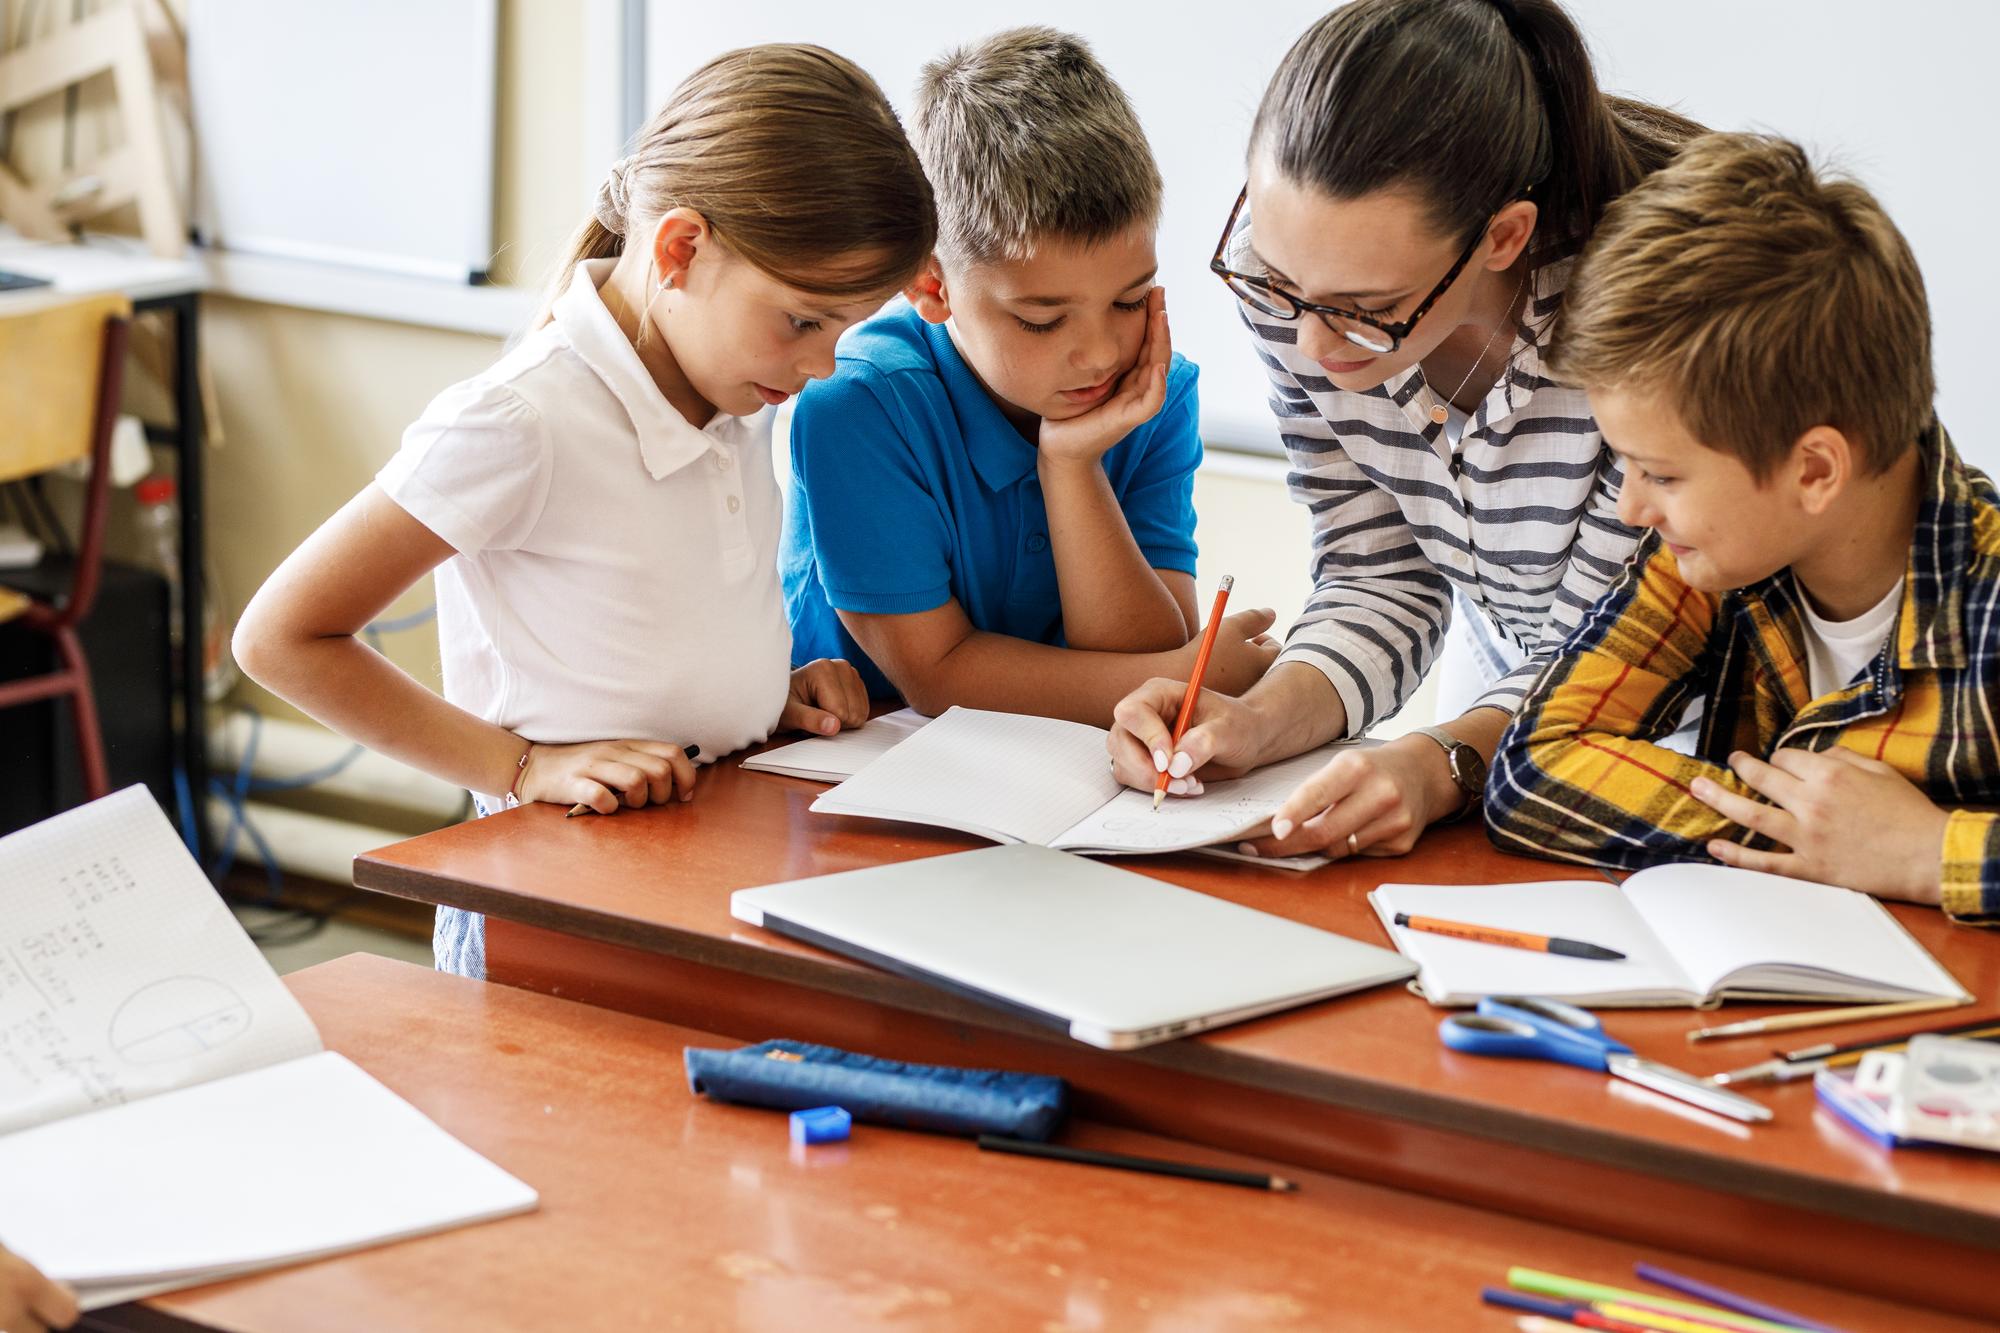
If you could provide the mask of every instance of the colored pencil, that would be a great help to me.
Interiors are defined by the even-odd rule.
[[[1566,1324],[1597,1330],[1601,1333],[1652,1333],[1647,1328],[1605,1314],[1584,1303],[1553,1300],[1500,1288],[1489,1287],[1481,1290],[1484,1303],[1561,1321]]]
[[[978,1147],[983,1150],[1224,1184],[1278,1192],[1297,1191],[1297,1184],[1283,1177],[1189,1163],[1135,1156],[999,1136],[982,1134],[977,1139]]]
[[[1741,1333],[1749,1326],[1734,1322],[1719,1322],[1715,1319],[1691,1317],[1661,1310],[1654,1306],[1617,1302],[1599,1302],[1592,1307],[1607,1316],[1621,1319],[1651,1333]]]
[[[1626,955],[1617,951],[1580,941],[1469,923],[1399,913],[1393,918],[1396,925],[1409,929],[1477,942],[1593,960],[1615,961],[1625,959]]]
[[[1668,1298],[1650,1296],[1644,1300],[1597,1303],[1595,1307],[1601,1310],[1617,1310],[1625,1312],[1624,1317],[1644,1325],[1647,1320],[1661,1321],[1670,1320],[1687,1321],[1692,1317],[1663,1307],[1659,1302]],[[1724,1333],[1764,1333],[1770,1322],[1724,1309],[1716,1309],[1694,1320],[1703,1333],[1718,1329]],[[1678,1329],[1678,1325],[1661,1325],[1669,1328]]]
[[[1157,775],[1153,804],[1155,812],[1160,808],[1172,779],[1169,770],[1173,753],[1177,750],[1190,722],[1233,583],[1233,576],[1224,576],[1220,581],[1208,622],[1202,636],[1193,670],[1188,681],[1177,720],[1173,729],[1168,766],[1162,767]]]
[[[1669,1316],[1697,1322],[1710,1321],[1702,1333],[1715,1329],[1751,1329],[1758,1333],[1798,1333],[1797,1326],[1763,1319],[1709,1305],[1663,1298],[1649,1293],[1608,1286],[1536,1270],[1516,1267],[1508,1270],[1507,1281],[1512,1288],[1562,1300],[1584,1302],[1608,1314],[1615,1305],[1626,1312],[1615,1316],[1646,1327],[1660,1327],[1657,1322],[1649,1325],[1645,1322]],[[1683,1328],[1673,1333],[1688,1333]],[[1669,1312],[1666,1316],[1652,1312]]]
[[[1971,997],[1957,998],[1936,998],[1884,1004],[1863,1005],[1790,1014],[1744,1021],[1691,1031],[1686,1035],[1689,1043],[1768,1032],[1780,1032],[1903,1016],[1965,1006],[1973,1002]]]
[[[1836,1328],[1783,1309],[1763,1303],[1721,1287],[1644,1262],[1638,1262],[1635,1267],[1636,1275],[1641,1279],[1694,1298],[1763,1320],[1790,1325],[1817,1333],[1840,1333]]]

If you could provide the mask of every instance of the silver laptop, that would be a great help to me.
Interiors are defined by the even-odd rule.
[[[1140,1047],[1413,975],[1414,967],[1394,952],[1049,848],[1021,843],[736,891],[730,905],[736,918],[1065,1030],[1080,1042],[1112,1050]]]

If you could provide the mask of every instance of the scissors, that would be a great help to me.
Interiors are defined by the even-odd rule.
[[[1549,999],[1511,996],[1481,999],[1474,1014],[1449,1016],[1440,1025],[1440,1036],[1446,1047],[1469,1054],[1550,1060],[1605,1072],[1715,1113],[1743,1122],[1768,1122],[1774,1115],[1765,1105],[1668,1066],[1637,1056],[1628,1045],[1606,1034],[1598,1017],[1581,1008]]]

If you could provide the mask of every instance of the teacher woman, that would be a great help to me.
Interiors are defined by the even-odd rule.
[[[1294,497],[1312,511],[1314,592],[1269,674],[1239,699],[1206,692],[1177,751],[1170,737],[1185,683],[1155,679],[1119,703],[1109,746],[1120,780],[1148,791],[1164,766],[1176,793],[1364,731],[1399,708],[1443,655],[1442,725],[1334,758],[1288,798],[1256,853],[1400,854],[1431,824],[1459,818],[1477,804],[1490,755],[1528,684],[1626,561],[1639,536],[1614,516],[1621,475],[1580,391],[1551,382],[1540,366],[1573,259],[1609,202],[1669,159],[1701,127],[1667,110],[1602,94],[1577,27],[1554,0],[1355,0],[1318,21],[1292,47],[1269,85],[1252,127],[1246,184],[1212,264],[1234,292],[1270,376]]]

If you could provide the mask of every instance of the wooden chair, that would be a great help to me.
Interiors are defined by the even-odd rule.
[[[50,637],[56,649],[57,670],[0,683],[0,708],[69,697],[88,798],[106,795],[109,783],[95,697],[77,629],[90,613],[99,580],[108,496],[110,444],[119,406],[131,303],[116,294],[39,307],[21,313],[0,315],[0,483],[31,477],[83,458],[91,464],[68,594],[51,603],[0,584],[0,622],[15,621]]]

